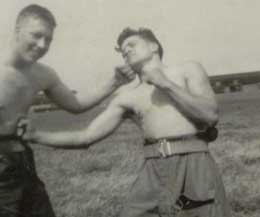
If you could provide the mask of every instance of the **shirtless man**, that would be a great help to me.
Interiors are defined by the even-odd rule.
[[[144,155],[145,159],[138,176],[132,187],[127,201],[120,215],[122,217],[142,217],[177,216],[178,211],[181,216],[204,217],[230,217],[230,212],[226,199],[223,184],[214,161],[209,152],[207,141],[207,130],[218,122],[218,108],[213,91],[209,83],[206,72],[200,64],[193,62],[188,62],[181,65],[169,67],[162,63],[163,50],[161,45],[151,30],[143,28],[137,30],[126,28],[120,35],[118,39],[118,48],[122,53],[124,59],[138,75],[140,82],[134,87],[119,92],[105,111],[101,114],[85,129],[75,132],[46,132],[30,129],[24,137],[28,139],[56,148],[83,148],[104,138],[112,133],[122,121],[127,113],[135,116],[145,138],[144,147]]]
[[[55,102],[62,108],[74,113],[82,112],[94,105],[107,96],[125,82],[133,77],[133,73],[125,68],[121,71],[117,70],[115,75],[109,80],[98,84],[95,91],[87,93],[85,97],[79,96],[77,99],[70,89],[63,84],[53,69],[46,65],[36,62],[46,54],[50,46],[56,24],[55,19],[49,10],[37,5],[29,5],[20,12],[17,18],[12,46],[8,55],[0,63],[0,85],[1,89],[0,94],[0,216],[11,217],[28,217],[32,216],[53,217],[54,213],[51,206],[43,184],[38,177],[36,173],[33,158],[33,153],[26,143],[20,140],[15,135],[17,122],[22,117],[26,115],[30,107],[34,101],[39,91],[43,91]]]

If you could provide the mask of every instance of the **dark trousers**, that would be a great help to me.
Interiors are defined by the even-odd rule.
[[[0,153],[0,217],[56,217],[52,207],[47,193],[44,185],[37,175],[35,168],[35,164],[33,154],[31,148],[25,145],[25,151],[15,152],[8,152]]]

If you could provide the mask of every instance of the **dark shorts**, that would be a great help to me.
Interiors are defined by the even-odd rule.
[[[39,178],[36,173],[32,149],[26,146],[25,151],[13,152],[0,152],[0,217],[4,216],[5,217],[55,217],[55,215],[48,196],[43,183]]]
[[[138,176],[131,189],[129,197],[119,217],[163,217],[169,216],[174,217],[176,216],[181,217],[229,217],[231,216],[229,207],[226,199],[224,187],[215,163],[209,152],[196,152],[198,153],[180,154],[175,155],[165,158],[151,158],[145,160]]]

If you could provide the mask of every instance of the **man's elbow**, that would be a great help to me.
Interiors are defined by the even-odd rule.
[[[219,114],[218,109],[216,109],[208,113],[206,123],[209,127],[213,127],[218,123],[219,119]]]
[[[79,114],[85,112],[87,109],[81,106],[70,106],[72,107],[67,107],[65,110],[73,114]]]
[[[69,112],[76,115],[76,114],[80,114],[84,112],[86,110],[78,109],[69,109],[71,110],[66,110]]]

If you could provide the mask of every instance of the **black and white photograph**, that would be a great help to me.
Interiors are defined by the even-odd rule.
[[[0,15],[0,206],[0,217],[260,217],[260,18],[260,0],[220,0],[216,1],[202,0],[189,1],[185,0],[77,0],[73,1],[57,0],[6,0],[1,2]]]

